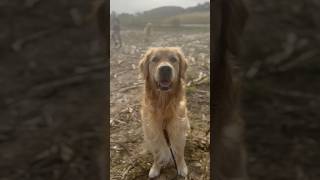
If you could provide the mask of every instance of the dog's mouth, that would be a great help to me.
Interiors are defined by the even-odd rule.
[[[167,80],[161,80],[158,82],[158,86],[161,91],[167,91],[171,89],[172,85],[171,81]]]

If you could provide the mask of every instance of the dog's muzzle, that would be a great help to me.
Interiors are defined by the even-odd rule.
[[[171,88],[172,82],[172,76],[173,72],[172,67],[168,66],[169,65],[166,65],[159,67],[159,76],[158,85],[160,90],[165,91],[169,90]]]

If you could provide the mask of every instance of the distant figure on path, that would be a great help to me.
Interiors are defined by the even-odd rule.
[[[115,12],[113,11],[111,15],[111,37],[113,41],[115,44],[115,46],[118,46],[119,49],[122,45],[121,37],[120,32],[120,21]]]
[[[144,36],[144,42],[148,43],[150,40],[150,39],[152,32],[152,23],[148,22],[150,23],[147,23],[144,29],[144,34],[145,38]]]

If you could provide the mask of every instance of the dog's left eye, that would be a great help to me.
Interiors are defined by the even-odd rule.
[[[178,60],[174,57],[172,57],[171,56],[170,61],[174,63],[175,62]]]
[[[158,62],[159,60],[159,58],[158,57],[154,57],[152,60],[152,62]]]

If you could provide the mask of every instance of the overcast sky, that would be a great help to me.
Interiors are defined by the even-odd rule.
[[[132,13],[141,12],[155,8],[163,6],[174,5],[172,6],[188,7],[197,5],[199,3],[207,2],[210,0],[110,0],[110,13],[111,11],[115,11],[118,13],[124,13],[122,12],[128,13]]]

